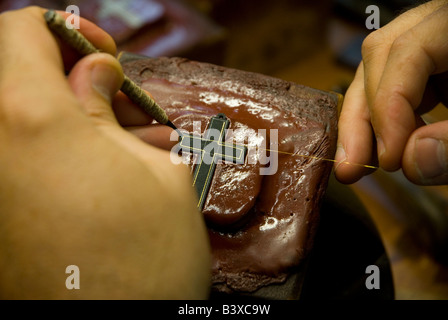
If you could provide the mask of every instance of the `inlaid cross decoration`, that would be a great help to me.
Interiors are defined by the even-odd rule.
[[[197,206],[202,211],[209,190],[216,166],[219,161],[225,161],[237,164],[244,164],[247,152],[247,147],[242,145],[229,144],[224,142],[227,130],[230,123],[226,116],[220,113],[210,119],[209,125],[202,137],[190,134],[182,134],[179,138],[179,151],[185,151],[198,154],[198,159],[193,174],[193,185],[197,192],[199,199]]]

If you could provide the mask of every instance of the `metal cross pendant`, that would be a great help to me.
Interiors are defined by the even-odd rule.
[[[224,143],[225,136],[230,122],[224,114],[219,114],[211,118],[210,123],[208,128],[202,137],[185,134],[181,135],[179,145],[181,151],[186,151],[198,154],[199,158],[193,174],[193,185],[197,192],[199,199],[197,207],[202,210],[208,193],[217,163],[220,160],[231,162],[238,164],[244,164],[247,151],[247,147],[231,144]]]

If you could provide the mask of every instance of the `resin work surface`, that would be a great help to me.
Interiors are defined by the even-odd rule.
[[[122,61],[124,72],[145,90],[149,91],[157,102],[167,113],[169,118],[182,132],[201,137],[209,125],[210,119],[220,113],[225,115],[230,122],[222,142],[247,147],[245,162],[220,161],[216,166],[202,211],[209,230],[213,261],[212,270],[213,290],[227,293],[242,292],[253,292],[261,288],[275,284],[283,284],[297,272],[312,247],[314,235],[319,221],[319,208],[326,189],[332,163],[319,159],[334,157],[337,132],[337,107],[340,97],[336,94],[320,91],[282,80],[262,75],[179,58],[139,58]],[[193,172],[198,155],[190,152],[182,152],[183,162],[190,164]]]

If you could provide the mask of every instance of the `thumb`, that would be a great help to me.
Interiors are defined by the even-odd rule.
[[[77,62],[69,74],[68,79],[70,85],[81,105],[85,113],[92,119],[94,124],[100,127],[102,131],[132,154],[139,157],[151,166],[161,160],[167,161],[167,152],[149,145],[125,130],[119,125],[112,108],[112,100],[117,97],[117,93],[123,82],[124,76],[120,63],[111,55],[103,53],[95,53],[85,57]],[[150,131],[158,136],[167,134],[166,128],[161,128],[157,134],[154,130]]]
[[[448,184],[448,121],[441,121],[420,128],[414,131],[407,144],[403,158],[402,168],[404,173],[408,179],[417,184],[424,185],[435,185]]]
[[[118,124],[111,107],[112,100],[120,88],[124,78],[122,69],[120,64],[113,56],[103,53],[96,53],[87,56],[77,62],[71,71],[68,77],[69,84],[80,102],[86,114],[94,119],[97,124]]]

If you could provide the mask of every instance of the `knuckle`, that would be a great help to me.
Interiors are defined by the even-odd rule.
[[[391,45],[390,54],[395,54],[400,56],[400,60],[397,64],[397,68],[407,65],[411,66],[413,70],[422,76],[428,76],[437,71],[437,65],[438,67],[435,51],[426,45],[425,40],[421,39],[416,32],[418,31],[413,28],[402,34],[395,39]]]
[[[28,96],[15,85],[13,81],[6,84],[0,84],[0,122],[2,123],[2,127],[10,131],[19,131],[22,135],[27,133],[27,132],[32,134],[47,127],[56,121],[59,114],[55,112],[47,105],[42,105],[42,103],[38,101],[33,101],[33,98]]]
[[[100,105],[102,103],[96,103],[96,105],[93,101],[90,105],[90,106],[86,108],[85,112],[88,117],[92,119],[99,124],[103,124],[116,123],[116,120],[113,114],[106,104],[106,106]]]
[[[363,58],[364,59],[368,58],[377,48],[384,45],[384,37],[381,29],[378,30],[373,32],[368,35],[364,40],[361,47],[361,50]]]
[[[412,35],[413,31],[411,30],[408,31],[400,35],[396,38],[393,41],[391,45],[391,51],[395,51],[400,52],[405,50],[402,50],[408,46],[409,46],[410,37],[414,37]]]

